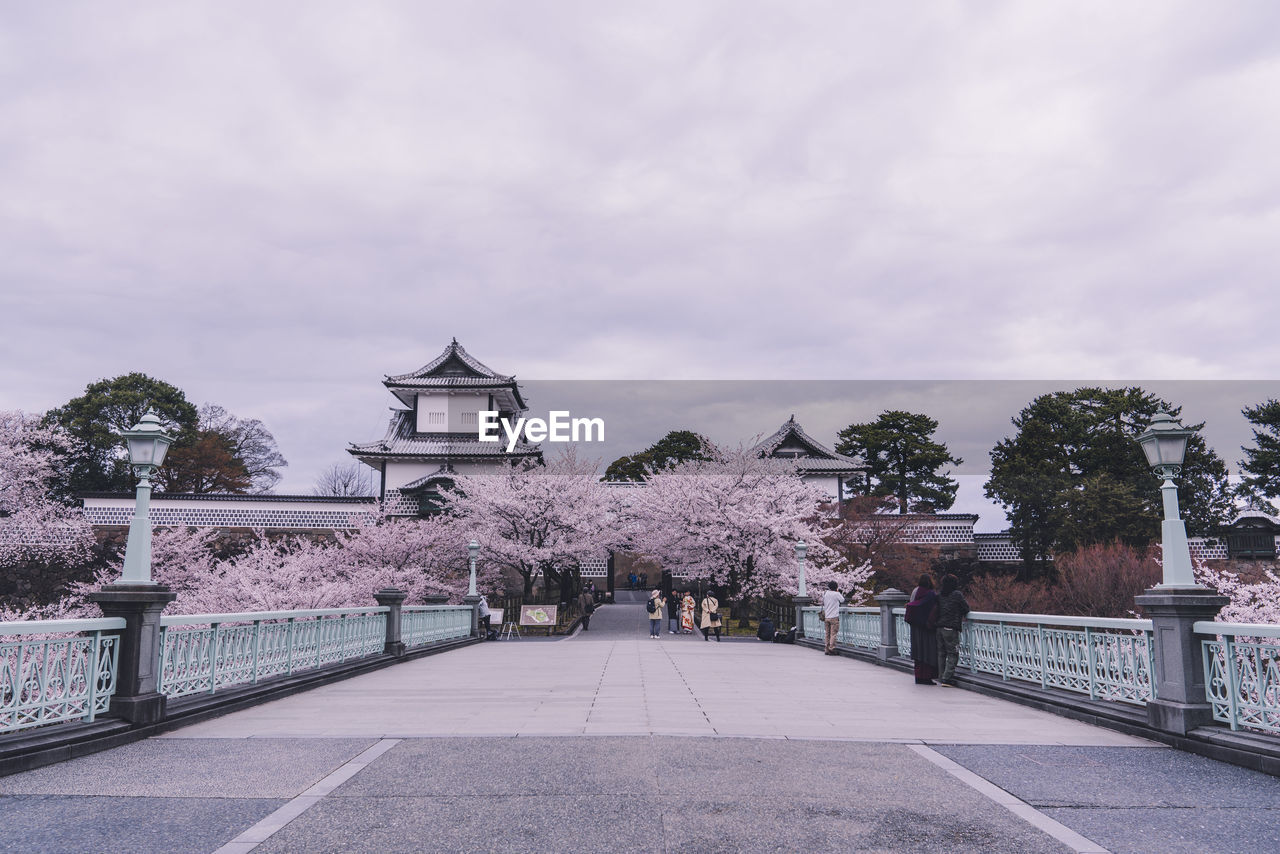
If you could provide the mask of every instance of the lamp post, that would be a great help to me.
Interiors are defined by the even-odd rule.
[[[150,476],[163,462],[172,440],[164,431],[156,412],[149,410],[131,430],[125,432],[130,462],[138,476],[135,513],[129,528],[123,573],[118,581],[90,595],[106,617],[117,617],[125,620],[125,628],[119,631],[117,688],[110,702],[111,712],[135,724],[152,724],[165,718],[167,698],[159,692],[158,667],[161,656],[161,613],[176,596],[169,588],[154,581],[151,576],[151,526],[149,516]]]
[[[804,565],[808,547],[805,541],[801,540],[795,544],[795,554],[798,565],[798,580],[797,595],[792,599],[795,617],[794,624],[798,637],[804,637],[803,624],[803,609],[812,603],[807,594]]]
[[[1161,411],[1154,416],[1147,430],[1137,438],[1151,467],[1163,481],[1161,488],[1164,516],[1162,524],[1163,581],[1159,588],[1196,587],[1190,558],[1184,522],[1180,519],[1176,484],[1172,481],[1180,472],[1184,462],[1187,443],[1193,431],[1185,429],[1169,412]]]
[[[477,541],[473,539],[468,545],[469,561],[469,583],[468,596],[478,596],[476,566],[480,547]]]
[[[1150,466],[1163,480],[1161,488],[1164,512],[1162,525],[1163,581],[1134,599],[1152,621],[1150,640],[1154,672],[1152,680],[1153,696],[1146,704],[1148,723],[1156,729],[1181,735],[1212,722],[1212,708],[1207,700],[1203,658],[1195,624],[1200,621],[1212,621],[1228,599],[1207,588],[1196,585],[1191,563],[1184,524],[1179,515],[1176,487],[1172,479],[1180,473],[1191,431],[1185,429],[1167,412],[1161,411],[1154,416],[1148,428],[1138,439]]]
[[[807,597],[805,573],[805,561],[807,553],[807,545],[803,540],[799,540],[795,545],[795,554],[798,565],[798,588],[797,595],[800,597]]]
[[[151,525],[149,517],[149,502],[151,491],[151,474],[162,464],[173,439],[164,432],[159,418],[153,410],[149,410],[138,423],[123,435],[127,442],[130,462],[139,479],[136,491],[135,512],[129,528],[123,572],[120,584],[154,584],[151,574]]]

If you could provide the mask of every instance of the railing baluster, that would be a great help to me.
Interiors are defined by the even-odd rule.
[[[1227,686],[1228,707],[1231,731],[1239,731],[1239,700],[1237,688],[1235,644],[1234,636],[1223,636],[1223,645],[1224,649],[1223,668]],[[1260,692],[1260,701],[1263,696]],[[1259,688],[1263,687],[1259,682]],[[1208,680],[1206,675],[1206,685]]]
[[[102,635],[101,631],[94,631],[92,635],[91,648],[90,646],[91,662],[87,663],[87,668],[89,681],[88,692],[87,722],[93,722],[96,716],[97,694],[97,686],[99,675],[99,664],[100,644]]]

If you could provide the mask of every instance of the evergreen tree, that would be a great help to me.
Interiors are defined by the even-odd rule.
[[[1086,388],[1043,395],[1035,399],[1012,420],[1017,434],[998,443],[991,452],[992,470],[985,494],[1006,507],[1013,541],[1021,548],[1027,569],[1054,553],[1117,540],[1142,550],[1158,537],[1162,508],[1158,479],[1153,475],[1136,440],[1161,408],[1177,417],[1180,410],[1138,387],[1119,389]],[[1232,509],[1226,466],[1197,433],[1189,439],[1184,466],[1178,483],[1181,512],[1191,535],[1211,534],[1226,521]],[[1194,431],[1202,429],[1203,423],[1188,426]]]
[[[616,481],[645,481],[650,473],[667,469],[686,461],[705,461],[709,459],[707,454],[708,444],[706,439],[697,433],[687,430],[673,430],[645,450],[614,460],[605,471],[603,480]]]
[[[1254,506],[1271,513],[1276,513],[1276,506],[1270,502],[1280,496],[1280,401],[1272,399],[1258,405],[1244,408],[1241,412],[1253,426],[1253,436],[1256,447],[1241,447],[1246,457],[1239,462],[1245,476],[1238,488],[1238,494]]]
[[[45,422],[58,425],[80,444],[76,449],[65,456],[62,462],[64,489],[69,497],[81,492],[106,491],[128,491],[134,488],[135,479],[130,469],[122,433],[132,428],[149,409],[154,409],[178,443],[185,435],[194,434],[198,426],[198,410],[176,386],[136,372],[111,379],[104,379],[87,386],[84,394],[47,413]]]
[[[871,494],[896,498],[899,513],[944,511],[954,504],[958,483],[946,473],[938,473],[944,465],[960,465],[963,461],[950,453],[945,444],[933,441],[932,437],[939,423],[926,415],[894,410],[882,412],[875,422],[851,425],[839,432],[836,450],[840,453],[863,458],[867,462]]]

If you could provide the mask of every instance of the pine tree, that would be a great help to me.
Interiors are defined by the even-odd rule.
[[[894,410],[882,412],[875,422],[850,425],[838,434],[837,452],[866,460],[871,481],[870,495],[895,497],[900,515],[914,511],[932,512],[947,510],[954,502],[958,485],[948,474],[938,472],[945,465],[960,465],[963,461],[950,453],[945,444],[933,441],[932,436],[939,426],[937,421],[926,415]]]
[[[1243,409],[1242,413],[1254,427],[1253,436],[1256,447],[1242,447],[1245,457],[1240,463],[1241,468],[1246,474],[1238,488],[1238,494],[1253,505],[1272,513],[1276,513],[1276,506],[1270,502],[1280,496],[1280,401],[1273,399],[1259,405]]]

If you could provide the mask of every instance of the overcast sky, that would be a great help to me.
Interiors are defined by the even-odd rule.
[[[1134,2],[926,3],[573,2],[10,3],[0,24],[0,407],[40,411],[80,394],[87,383],[137,369],[269,426],[291,464],[281,490],[300,491],[351,442],[380,437],[390,403],[380,378],[420,367],[456,335],[477,358],[524,379],[1273,380],[1278,362],[1276,270],[1280,269],[1280,7],[1273,3]],[[1239,412],[1265,383],[1238,400],[1218,387],[1195,417],[1247,438]],[[836,426],[867,415],[817,401],[806,419]],[[781,403],[752,432],[770,433],[786,414]],[[1028,396],[994,419],[1002,428]]]

